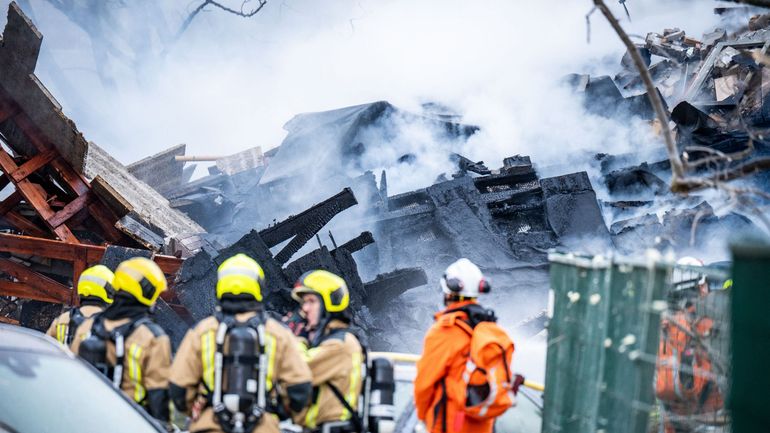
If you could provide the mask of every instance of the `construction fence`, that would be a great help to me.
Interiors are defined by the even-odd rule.
[[[678,266],[651,251],[646,258],[637,261],[612,257],[553,253],[549,255],[551,266],[551,296],[546,379],[544,399],[543,432],[579,433],[614,432],[726,432],[731,431],[731,419],[725,403],[731,381],[730,294],[733,290],[729,264],[723,267]]]

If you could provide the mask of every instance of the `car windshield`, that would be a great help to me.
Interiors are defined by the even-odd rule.
[[[157,432],[150,422],[108,384],[82,363],[67,357],[36,352],[22,352],[0,348],[0,403],[0,432],[79,432],[83,433],[108,431],[113,433],[128,432]]]

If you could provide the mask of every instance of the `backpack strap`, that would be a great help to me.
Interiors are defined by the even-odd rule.
[[[70,318],[67,331],[66,339],[66,343],[69,344],[72,342],[75,336],[75,333],[80,324],[81,324],[85,321],[85,317],[82,313],[79,307],[75,307],[70,310]]]
[[[474,303],[451,309],[444,311],[443,314],[448,314],[458,312],[462,312],[466,314],[467,318],[465,321],[471,328],[473,328],[480,323],[485,322],[496,322],[497,318],[493,310],[484,308],[483,306]]]
[[[441,412],[442,432],[447,432],[447,402],[448,398],[447,394],[445,377],[440,380],[441,392],[441,397],[433,409],[434,415],[434,427],[439,418],[439,412]]]
[[[340,390],[330,382],[325,383],[339,401],[351,415],[351,419],[356,428],[356,431],[359,432],[364,433],[364,427],[363,423],[356,410],[353,409],[344,397]]]
[[[341,391],[329,381],[325,382],[325,383],[339,401],[351,415],[351,419],[355,427],[357,432],[365,432],[365,426],[363,421],[356,410],[353,409],[344,397]],[[359,342],[362,349],[363,361],[366,363],[368,355],[368,349],[360,343],[361,340],[348,328],[339,328],[332,331],[321,339],[318,344],[328,340],[337,339],[344,341],[345,336],[349,334],[353,335]],[[368,401],[363,402],[368,406]],[[312,400],[316,400],[317,396]]]

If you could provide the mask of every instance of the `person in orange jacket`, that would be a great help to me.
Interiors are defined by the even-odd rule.
[[[414,384],[414,400],[418,418],[425,424],[428,431],[436,433],[480,433],[493,432],[495,417],[481,418],[466,416],[466,408],[472,404],[473,393],[463,378],[469,360],[471,337],[467,331],[468,327],[474,328],[476,323],[496,320],[492,311],[485,309],[475,301],[480,294],[489,292],[490,287],[479,268],[467,259],[463,258],[455,262],[448,267],[440,283],[444,297],[445,309],[435,315],[435,322],[425,336],[422,356],[417,363],[417,372]],[[517,375],[514,380],[512,392],[516,393],[524,378]],[[468,326],[458,326],[461,321]]]

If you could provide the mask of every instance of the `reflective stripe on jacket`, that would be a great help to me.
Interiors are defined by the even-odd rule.
[[[470,335],[454,322],[467,319],[466,313],[459,311],[445,314],[446,310],[454,309],[474,303],[476,301],[465,301],[452,304],[445,310],[436,314],[434,323],[426,334],[421,358],[417,363],[417,372],[414,384],[414,400],[418,416],[432,433],[477,433],[492,432],[494,420],[478,420],[464,416],[465,398],[465,386],[462,376],[465,370],[470,350]]]
[[[328,334],[317,347],[308,348],[305,341],[300,342],[299,346],[309,366],[313,376],[314,398],[310,406],[306,411],[295,418],[295,422],[309,428],[314,428],[326,422],[351,420],[352,416],[328,386],[329,382],[341,392],[352,409],[356,409],[362,386],[362,374],[363,350],[357,338],[351,332],[344,332],[349,326],[342,321],[332,320],[327,327]]]
[[[186,390],[186,405],[189,415],[196,401],[205,401],[209,391],[214,389],[214,356],[216,352],[215,336],[219,323],[216,317],[211,316],[202,320],[192,329],[187,332],[178,350],[171,369],[170,382]],[[297,348],[296,339],[287,328],[269,317],[265,322],[265,350],[268,360],[268,368],[266,374],[266,389],[270,392],[276,389],[275,385],[280,384],[283,389],[288,386],[310,382],[311,376],[308,368]],[[192,420],[189,431],[193,433],[202,431],[221,432],[221,428],[215,420],[212,408],[208,406]],[[277,416],[267,413],[254,431],[260,433],[279,432]],[[237,320],[243,322],[254,316],[255,312],[247,312],[236,315]]]

